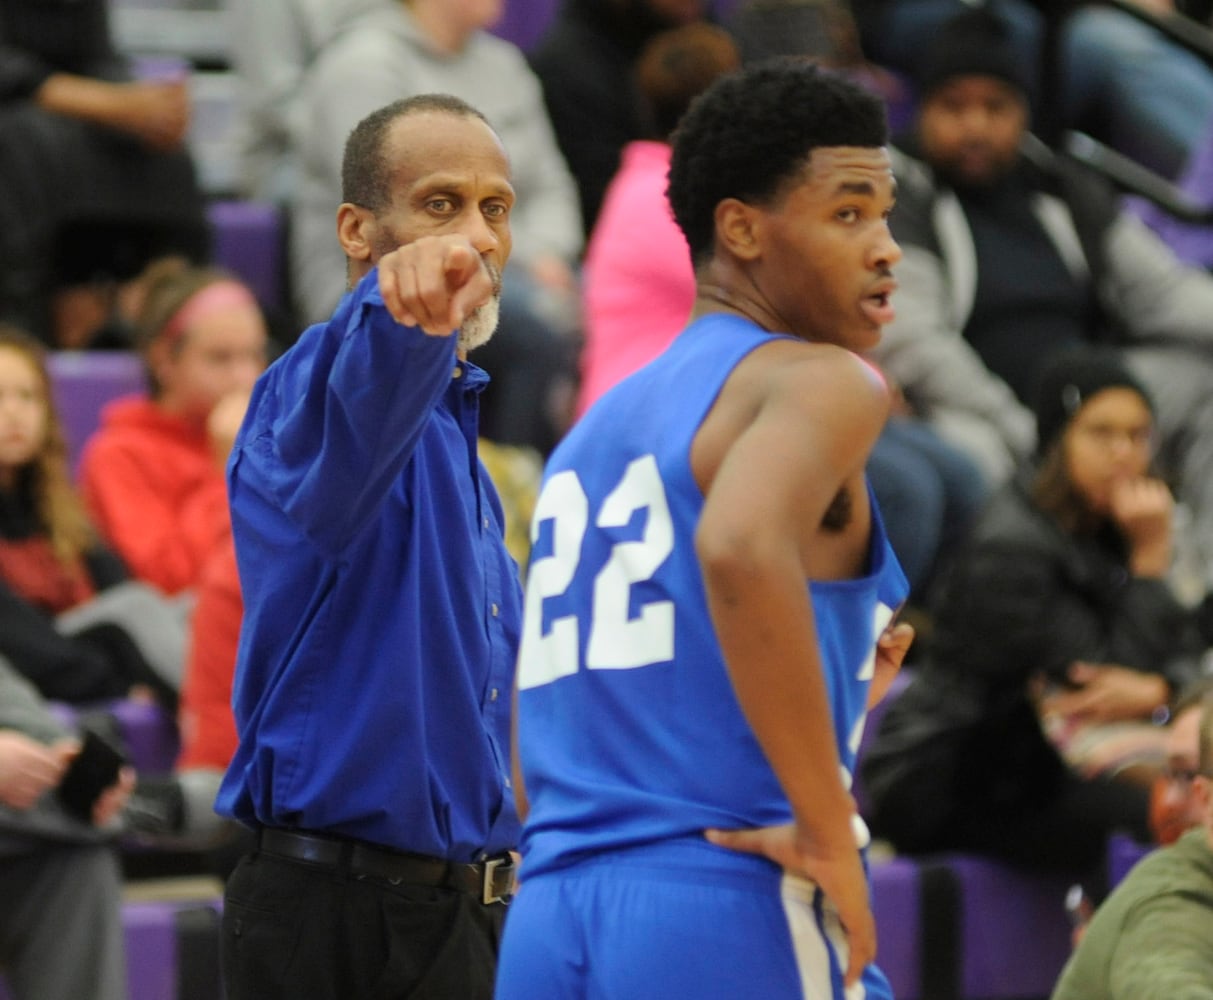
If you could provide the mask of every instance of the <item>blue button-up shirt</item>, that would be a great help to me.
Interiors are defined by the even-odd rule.
[[[228,478],[245,611],[232,703],[241,742],[217,797],[217,810],[242,822],[351,836],[394,848],[465,861],[516,846],[519,829],[509,779],[509,710],[520,623],[521,593],[516,566],[504,548],[502,505],[476,454],[478,396],[488,376],[454,356],[454,337],[434,337],[396,323],[386,311],[373,272],[342,302],[331,321],[312,327],[259,381],[229,465]]]

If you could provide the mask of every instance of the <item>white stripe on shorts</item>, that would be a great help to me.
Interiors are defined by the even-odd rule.
[[[781,896],[799,972],[804,1000],[865,1000],[866,992],[862,980],[843,992],[834,993],[835,969],[839,983],[847,965],[849,951],[845,933],[835,910],[812,881],[785,873],[781,883]],[[832,967],[831,954],[835,957]]]

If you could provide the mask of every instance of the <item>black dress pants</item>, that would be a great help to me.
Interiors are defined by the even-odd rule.
[[[453,888],[407,885],[255,852],[244,857],[228,880],[223,919],[222,960],[226,1000],[278,1000],[491,1000],[499,943],[506,911],[504,902],[486,905],[470,893]]]

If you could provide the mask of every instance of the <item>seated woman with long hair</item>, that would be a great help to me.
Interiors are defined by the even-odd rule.
[[[1168,487],[1152,474],[1153,406],[1147,393],[1113,353],[1083,351],[1058,357],[1041,378],[1038,407],[1039,462],[993,498],[948,575],[935,608],[935,632],[929,656],[904,694],[889,709],[861,768],[873,832],[909,853],[962,849],[988,853],[1026,866],[1079,873],[1099,870],[1108,833],[1121,828],[1147,840],[1149,784],[1164,760],[1163,720],[1170,700],[1197,675],[1205,644],[1196,613],[1177,600],[1167,580],[1174,553],[1174,506]]]
[[[133,694],[152,695],[173,704],[181,675],[185,644],[185,620],[152,589],[129,581],[125,565],[98,538],[70,482],[65,442],[52,398],[43,349],[30,335],[0,324],[0,652],[48,698],[78,703]]]

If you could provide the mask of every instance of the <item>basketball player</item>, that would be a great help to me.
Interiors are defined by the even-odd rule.
[[[907,589],[863,476],[864,463],[890,408],[887,386],[860,358],[891,318],[892,268],[901,255],[886,226],[895,195],[879,101],[849,82],[800,61],[765,65],[719,80],[692,106],[675,136],[668,195],[697,269],[697,297],[690,324],[664,355],[603,396],[549,460],[534,522],[518,676],[518,760],[525,783],[522,888],[507,920],[497,984],[497,1000],[549,998],[888,998],[888,985],[874,965],[875,936],[861,851],[866,836],[847,788],[866,709],[901,664],[913,630],[890,625]]]

